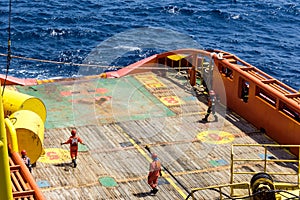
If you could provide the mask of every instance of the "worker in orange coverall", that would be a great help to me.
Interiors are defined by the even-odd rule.
[[[153,189],[149,192],[152,194],[156,194],[158,191],[157,187],[158,183],[158,177],[161,176],[161,163],[159,159],[157,154],[153,153],[152,156],[153,161],[151,162],[148,177],[148,183],[151,187]]]
[[[76,168],[77,164],[76,160],[77,158],[78,146],[79,141],[82,144],[84,144],[82,139],[80,137],[76,136],[76,130],[74,129],[71,130],[71,135],[67,141],[66,142],[62,142],[61,145],[68,144],[70,144],[70,154],[74,168]]]

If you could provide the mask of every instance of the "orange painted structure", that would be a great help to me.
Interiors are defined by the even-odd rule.
[[[219,90],[218,85],[223,83],[226,90],[227,106],[246,119],[258,128],[266,132],[266,134],[272,138],[280,144],[300,144],[300,93],[265,73],[245,62],[234,55],[225,52],[223,56],[224,59],[215,59],[216,68],[214,68],[214,74],[220,73],[222,78],[220,79],[215,78],[214,85],[216,92]],[[295,148],[290,151],[297,155],[299,150]],[[225,72],[231,71],[229,77]]]

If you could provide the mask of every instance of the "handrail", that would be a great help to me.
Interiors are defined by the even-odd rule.
[[[200,188],[192,188],[190,193],[189,194],[186,199],[189,199],[191,196],[193,200],[195,199],[195,195],[194,194],[199,191],[206,190],[213,190],[219,192],[221,200],[224,199],[223,196],[230,197],[234,196],[233,190],[234,188],[243,189],[248,189],[248,195],[239,196],[239,198],[250,196],[251,191],[251,187],[250,182],[246,182],[234,183],[233,180],[234,180],[233,175],[236,174],[256,174],[259,172],[235,172],[234,169],[234,162],[239,161],[255,162],[259,161],[264,162],[264,171],[262,172],[272,175],[297,175],[298,180],[298,184],[293,184],[278,182],[274,182],[275,187],[276,186],[283,186],[291,188],[300,188],[300,159],[274,159],[268,160],[267,153],[268,153],[268,149],[266,149],[270,147],[277,148],[282,148],[295,147],[299,148],[299,152],[300,150],[300,145],[289,145],[269,144],[232,144],[231,151],[231,164],[230,173],[231,171],[230,183],[228,184],[217,185]],[[260,147],[264,148],[264,159],[235,159],[234,156],[234,150],[233,152],[234,147],[239,147],[237,146],[244,147]],[[298,163],[298,172],[296,173],[272,172],[268,172],[267,169],[267,164],[273,162],[279,162],[294,162]],[[230,195],[225,194],[222,192],[222,188],[226,188],[224,187],[230,187]]]
[[[297,175],[297,185],[299,189],[300,187],[300,159],[295,160],[293,159],[268,159],[267,155],[268,151],[268,148],[272,147],[275,148],[289,148],[293,147],[294,148],[298,148],[299,154],[300,152],[300,145],[289,145],[269,144],[232,144],[231,151],[231,172],[230,183],[232,184],[234,180],[234,174],[255,174],[255,172],[235,172],[234,169],[234,162],[241,161],[253,162],[257,162],[259,161],[264,162],[264,168],[263,172],[266,173],[274,175]],[[234,156],[234,147],[260,147],[264,148],[264,158],[262,159],[235,159]],[[294,163],[298,163],[298,171],[295,173],[293,173],[271,172],[267,171],[267,164],[273,162]]]
[[[195,200],[196,199],[194,195],[194,193],[199,192],[197,191],[208,190],[212,190],[216,191],[217,188],[219,193],[220,197],[220,200],[221,200],[225,199],[222,197],[224,196],[228,197],[228,195],[227,195],[222,192],[222,188],[229,187],[231,188],[235,186],[239,186],[241,188],[247,188],[248,190],[248,197],[250,194],[250,184],[247,182],[242,182],[240,183],[226,184],[211,186],[200,188],[195,188],[191,189],[191,191],[187,197],[186,200],[190,198],[191,196],[193,200]]]
[[[216,55],[214,58],[216,62],[217,60],[233,70],[255,82],[257,86],[261,87],[266,90],[273,93],[276,97],[288,104],[292,106],[294,108],[299,111],[299,101],[300,93],[296,90],[274,78],[256,67],[244,61],[235,55],[227,52],[221,51],[224,55],[230,55],[230,58],[226,58],[226,56],[223,56],[224,59],[219,60]],[[233,63],[228,60],[232,59],[236,62]],[[291,95],[295,98],[296,99],[294,99],[290,97]],[[273,86],[269,84],[273,82]],[[220,51],[214,50],[215,52],[219,52]],[[261,77],[261,79],[257,77],[257,76]],[[251,73],[251,72],[255,72],[256,73]]]

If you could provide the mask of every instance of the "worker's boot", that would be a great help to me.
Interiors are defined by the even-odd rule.
[[[158,190],[157,188],[153,188],[152,192],[153,190],[153,194],[155,194],[159,191]]]
[[[157,188],[154,188],[149,192],[154,195],[158,192],[158,189]]]
[[[77,159],[72,159],[73,166],[75,169],[77,165],[76,160]]]
[[[207,122],[208,120],[208,115],[204,115],[206,116],[202,119],[202,121]]]
[[[218,118],[217,115],[214,115],[214,121],[217,122],[218,122]]]

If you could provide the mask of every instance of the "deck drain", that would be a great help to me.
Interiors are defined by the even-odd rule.
[[[39,188],[43,188],[50,187],[51,186],[49,182],[46,180],[39,180],[41,181],[37,181],[37,184]]]
[[[103,177],[99,178],[99,181],[102,186],[107,187],[113,187],[117,186],[117,184],[114,178],[110,177]]]

